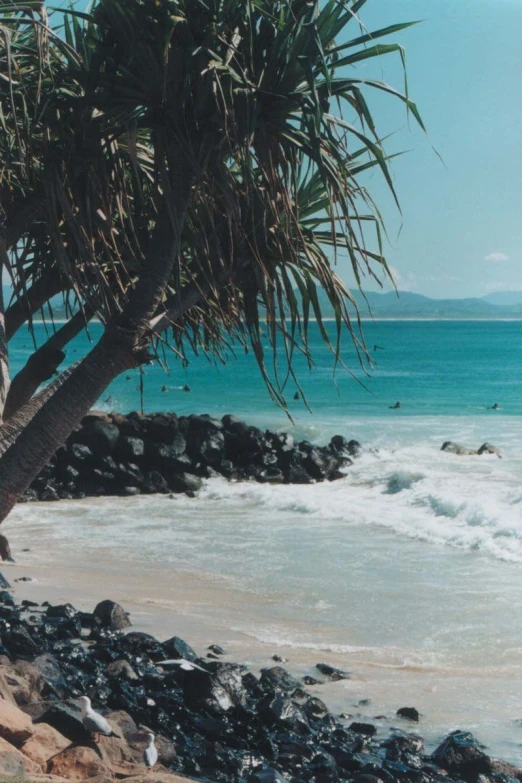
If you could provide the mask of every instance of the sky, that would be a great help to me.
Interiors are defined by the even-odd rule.
[[[382,134],[394,133],[387,145],[388,151],[409,151],[393,162],[393,175],[402,213],[398,212],[377,172],[366,182],[383,213],[390,238],[384,249],[398,288],[436,297],[482,296],[494,291],[522,290],[522,45],[522,0],[368,0],[361,12],[361,20],[369,31],[399,22],[422,19],[422,23],[390,38],[406,48],[409,94],[420,110],[429,135],[424,135],[406,115],[403,105],[383,96],[368,97]],[[379,78],[401,88],[403,76],[399,58],[393,55],[360,68],[361,75]],[[339,273],[350,285],[353,281],[347,263],[339,262]],[[364,282],[365,289],[379,290],[370,280]],[[77,8],[86,7],[86,0],[79,0]]]
[[[388,145],[389,151],[410,150],[393,162],[394,179],[403,215],[394,206],[377,174],[366,183],[382,209],[390,237],[384,253],[394,270],[397,288],[436,297],[483,296],[493,291],[522,290],[522,49],[522,0],[369,0],[360,15],[369,31],[392,23],[422,19],[422,23],[391,38],[405,46],[410,96],[417,103],[428,132],[427,137],[408,122],[403,108],[395,107],[390,99],[371,98],[372,106],[382,129],[395,133]],[[399,60],[394,54],[378,63],[378,73],[366,66],[370,74],[400,87],[403,78]],[[348,270],[340,264],[340,274],[350,283]],[[378,291],[375,285],[364,286]]]

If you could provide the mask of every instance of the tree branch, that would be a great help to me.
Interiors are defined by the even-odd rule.
[[[54,375],[65,356],[63,348],[84,329],[93,315],[92,310],[84,310],[77,313],[47,340],[36,352],[31,355],[26,364],[12,380],[4,410],[4,420],[8,420],[12,416],[30,400],[40,385]]]
[[[64,290],[64,283],[54,271],[46,275],[35,282],[27,292],[26,296],[20,296],[15,303],[8,308],[5,314],[5,329],[8,342],[24,323],[51,298]]]

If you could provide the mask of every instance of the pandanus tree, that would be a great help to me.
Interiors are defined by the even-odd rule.
[[[0,261],[13,286],[13,300],[1,313],[0,521],[109,384],[120,373],[154,359],[160,345],[169,343],[178,357],[199,349],[219,356],[224,345],[235,340],[252,349],[273,399],[284,405],[278,374],[267,371],[263,346],[267,341],[292,374],[295,350],[309,356],[308,324],[315,317],[322,335],[338,359],[341,333],[348,331],[362,358],[365,351],[354,299],[333,268],[338,253],[348,256],[358,286],[365,275],[389,275],[381,247],[381,217],[361,179],[366,168],[378,167],[395,197],[386,155],[367,100],[371,90],[393,94],[422,126],[415,104],[406,95],[379,81],[361,76],[360,64],[374,57],[404,53],[397,44],[381,44],[381,39],[409,24],[366,32],[359,17],[366,0],[97,0],[88,13],[73,10],[48,18],[43,3],[32,0],[0,2]],[[8,339],[57,293],[62,293],[70,317],[9,384]],[[94,315],[105,325],[101,338],[82,359],[38,391],[62,362],[65,345]],[[317,289],[324,289],[335,314],[334,336],[324,327]]]

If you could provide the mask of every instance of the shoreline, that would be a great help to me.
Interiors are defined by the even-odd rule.
[[[170,678],[172,704],[176,703],[176,730],[173,735],[163,722],[159,733],[177,746],[178,756],[172,767],[175,772],[211,781],[255,781],[254,770],[276,770],[295,783],[301,781],[304,768],[310,781],[354,780],[359,775],[369,774],[396,783],[410,783],[415,770],[423,770],[422,781],[437,783],[443,773],[447,782],[456,778],[471,783],[484,783],[486,774],[490,783],[505,783],[501,773],[522,781],[522,770],[488,757],[470,735],[461,733],[465,727],[448,726],[445,733],[461,728],[461,732],[445,738],[452,752],[437,737],[423,745],[422,720],[398,718],[402,708],[412,706],[401,692],[401,703],[387,716],[374,716],[380,705],[361,695],[364,681],[329,662],[327,654],[318,654],[317,662],[328,666],[322,673],[286,661],[281,651],[255,664],[241,662],[241,669],[233,652],[206,655],[207,646],[203,641],[192,650],[193,639],[181,636],[181,628],[171,626],[161,634],[154,633],[155,627],[133,612],[132,598],[123,608],[131,611],[132,626],[115,633],[92,624],[93,592],[81,600],[81,626],[91,629],[88,644],[81,643],[70,629],[75,616],[70,602],[82,584],[67,582],[65,571],[33,566],[38,582],[15,582],[15,600],[32,602],[33,623],[45,623],[45,613],[57,618],[43,636],[34,636],[34,628],[23,619],[21,625],[27,628],[55,661],[55,666],[68,669],[67,686],[61,677],[52,681],[61,684],[60,700],[74,698],[86,690],[103,711],[125,708],[138,725],[140,721],[156,731],[157,678],[152,672],[172,644],[173,633],[178,641],[168,657],[195,660],[211,674],[189,674],[159,667],[160,676]],[[108,658],[113,661],[119,654],[146,683],[152,707],[144,707],[129,691],[112,680],[91,690],[92,663],[83,669],[78,645],[97,662],[97,684],[106,665],[94,651],[100,646],[119,650]],[[269,735],[276,747],[286,748],[289,741],[301,749],[295,758],[286,758],[285,751],[267,756],[259,744],[261,727],[263,736]],[[327,712],[328,695],[342,690],[351,703],[350,710]],[[48,694],[46,703],[21,708],[53,724],[46,709],[56,703]],[[331,775],[315,777],[318,768],[312,764],[319,751],[333,760],[326,765]],[[244,752],[259,759],[244,777],[236,766]],[[4,569],[4,574],[10,581],[28,573],[28,565],[20,564]],[[207,733],[223,732],[226,724],[232,730],[220,735],[219,747],[208,746]],[[194,741],[200,734],[206,752],[194,755]],[[238,731],[249,740],[238,748],[233,739]],[[194,730],[194,710],[200,727],[187,746],[187,739]],[[20,628],[20,621],[9,608],[11,626]],[[95,588],[103,595],[107,585],[97,579]],[[7,652],[12,658],[13,641],[6,635]],[[26,641],[22,657],[30,661],[38,651],[25,653]],[[245,719],[252,727],[261,718],[251,737]],[[309,677],[318,678],[321,684],[306,682]],[[465,751],[459,759],[461,736]],[[55,601],[66,602],[55,612]],[[68,651],[76,650],[71,661]],[[51,606],[40,606],[45,599]],[[62,586],[56,585],[58,575]]]
[[[429,750],[433,750],[443,735],[454,728],[474,731],[480,741],[502,748],[500,755],[513,763],[520,759],[517,746],[508,746],[503,738],[506,725],[488,721],[487,713],[479,715],[474,694],[484,691],[484,682],[491,679],[490,687],[506,694],[512,691],[512,675],[457,665],[440,669],[436,662],[422,661],[406,651],[378,651],[362,647],[350,651],[335,650],[335,645],[321,644],[320,634],[316,635],[317,644],[298,647],[254,637],[239,630],[241,612],[249,615],[248,595],[234,591],[219,577],[169,569],[164,563],[150,574],[147,562],[126,566],[125,560],[118,565],[103,549],[83,549],[74,553],[61,545],[49,555],[47,548],[53,539],[41,538],[42,551],[23,552],[36,530],[23,530],[21,524],[11,537],[20,553],[20,563],[4,566],[3,573],[14,587],[17,598],[55,603],[69,603],[89,612],[97,602],[109,598],[115,600],[130,612],[134,630],[150,633],[161,641],[177,634],[202,654],[210,644],[222,645],[227,651],[223,661],[245,664],[257,675],[262,668],[274,665],[272,658],[276,654],[288,660],[284,667],[295,677],[316,676],[315,665],[320,661],[351,672],[351,679],[308,688],[314,696],[323,700],[335,714],[349,712],[355,719],[375,723],[380,738],[385,737],[396,724],[394,713],[407,702],[421,711],[421,722],[417,725]],[[451,692],[465,694],[461,705],[453,703]],[[53,514],[54,504],[37,504],[47,514]],[[217,606],[229,605],[228,613],[214,612],[212,602]],[[20,576],[37,577],[35,582],[13,582]],[[92,505],[93,500],[73,501],[78,506]],[[272,604],[268,600],[265,615],[270,617]],[[447,693],[440,689],[440,682],[446,683]],[[295,622],[307,620],[298,613]],[[58,521],[56,534],[62,533]],[[98,529],[93,536],[103,536]],[[298,624],[293,631],[300,634]]]

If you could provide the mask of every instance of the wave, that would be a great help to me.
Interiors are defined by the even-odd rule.
[[[208,482],[201,497],[230,504],[245,503],[250,507],[275,512],[271,525],[286,524],[290,514],[299,515],[302,524],[314,525],[319,529],[333,521],[373,527],[384,527],[397,534],[429,543],[477,552],[482,552],[501,560],[522,563],[522,494],[517,473],[519,460],[501,462],[495,457],[459,457],[426,447],[380,449],[365,453],[343,480],[332,483],[309,486],[262,486],[254,484],[229,484],[219,481]]]

